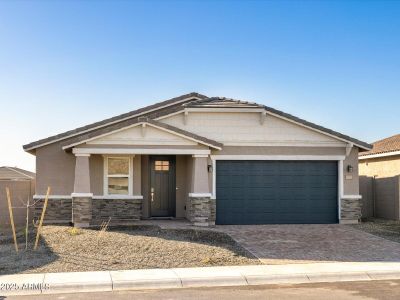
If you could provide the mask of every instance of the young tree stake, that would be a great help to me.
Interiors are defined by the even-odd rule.
[[[39,238],[45,214],[48,202],[48,198],[50,193],[51,188],[49,187],[48,186],[47,192],[45,198],[45,200],[42,212],[41,217],[37,231],[36,239],[34,247],[34,250],[36,250],[38,245]]]

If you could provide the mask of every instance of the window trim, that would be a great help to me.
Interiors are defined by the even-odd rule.
[[[103,195],[106,196],[111,196],[115,197],[122,196],[120,197],[127,196],[133,196],[133,157],[131,156],[120,156],[108,155],[104,155],[103,158],[104,162],[103,181]],[[129,172],[128,175],[109,175],[108,172],[108,160],[109,158],[118,159],[128,159],[129,168]],[[128,178],[128,194],[109,194],[108,191],[108,179],[110,178]]]

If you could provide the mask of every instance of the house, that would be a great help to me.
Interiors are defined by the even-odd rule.
[[[7,186],[9,188],[13,210],[14,221],[17,226],[26,224],[26,205],[28,201],[31,201],[35,191],[35,173],[15,167],[2,166],[0,169],[0,225],[8,225],[10,221],[6,191]]]
[[[218,97],[209,97],[196,93],[190,93],[25,145],[24,150],[36,156],[37,179],[35,199],[43,199],[48,185],[53,189],[46,218],[48,222],[73,222],[75,226],[87,226],[111,219],[113,223],[126,224],[149,218],[185,218],[196,225],[203,226],[218,224],[340,223],[355,223],[361,216],[358,173],[358,153],[373,148],[369,144],[260,104]]]
[[[374,217],[397,220],[400,220],[400,134],[377,141],[373,145],[373,150],[359,153],[359,162],[360,182],[363,199],[363,217]]]

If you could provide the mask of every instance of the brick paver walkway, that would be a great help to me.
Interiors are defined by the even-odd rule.
[[[280,264],[314,262],[364,262],[379,261],[400,262],[400,243],[393,242],[353,228],[349,226],[336,224],[326,225],[251,225],[243,226],[233,225],[217,226],[216,229],[227,233],[231,236],[239,243],[257,257],[265,264]]]
[[[303,224],[289,225],[218,225],[214,227],[195,227],[186,220],[153,220],[149,221],[141,221],[141,224],[156,225],[164,228],[210,230],[215,230],[227,233],[241,245],[258,258],[265,264],[281,264],[327,262],[372,262],[377,261],[400,262],[400,244],[356,229],[346,225],[332,224],[313,224],[307,225]]]

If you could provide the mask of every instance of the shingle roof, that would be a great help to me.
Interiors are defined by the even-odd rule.
[[[110,133],[117,130],[133,125],[140,123],[145,123],[171,131],[200,142],[200,143],[205,144],[218,149],[222,148],[223,144],[213,140],[198,135],[167,124],[150,119],[146,117],[141,117],[137,118],[129,119],[128,120],[109,126],[98,129],[89,133],[77,136],[71,140],[68,141],[68,145],[63,145],[63,149],[69,149],[78,144],[84,143],[86,141],[90,139],[96,138],[98,136]]]
[[[286,113],[267,106],[252,102],[245,101],[222,97],[209,97],[196,93],[190,93],[145,107],[134,111],[101,121],[34,142],[23,146],[26,152],[46,144],[73,137],[78,137],[71,140],[88,139],[87,136],[95,136],[97,131],[104,132],[108,132],[116,130],[112,128],[121,128],[127,124],[132,124],[137,121],[137,118],[145,116],[152,119],[167,115],[175,112],[182,111],[186,108],[211,108],[215,107],[232,108],[261,108],[274,115],[282,117],[318,131],[325,133],[354,144],[364,150],[368,150],[372,149],[372,145],[351,137]],[[176,131],[181,129],[173,128]],[[193,134],[186,131],[186,134]],[[200,138],[206,139],[204,136]]]
[[[366,152],[362,152],[359,156],[363,156],[376,154],[387,153],[396,151],[400,151],[400,134],[398,134],[393,136],[377,141],[373,143],[373,147],[372,150]]]
[[[8,179],[11,180],[30,179],[34,179],[36,175],[35,173],[25,170],[15,167],[11,167],[3,166],[1,167],[0,168],[0,180],[4,180]]]

